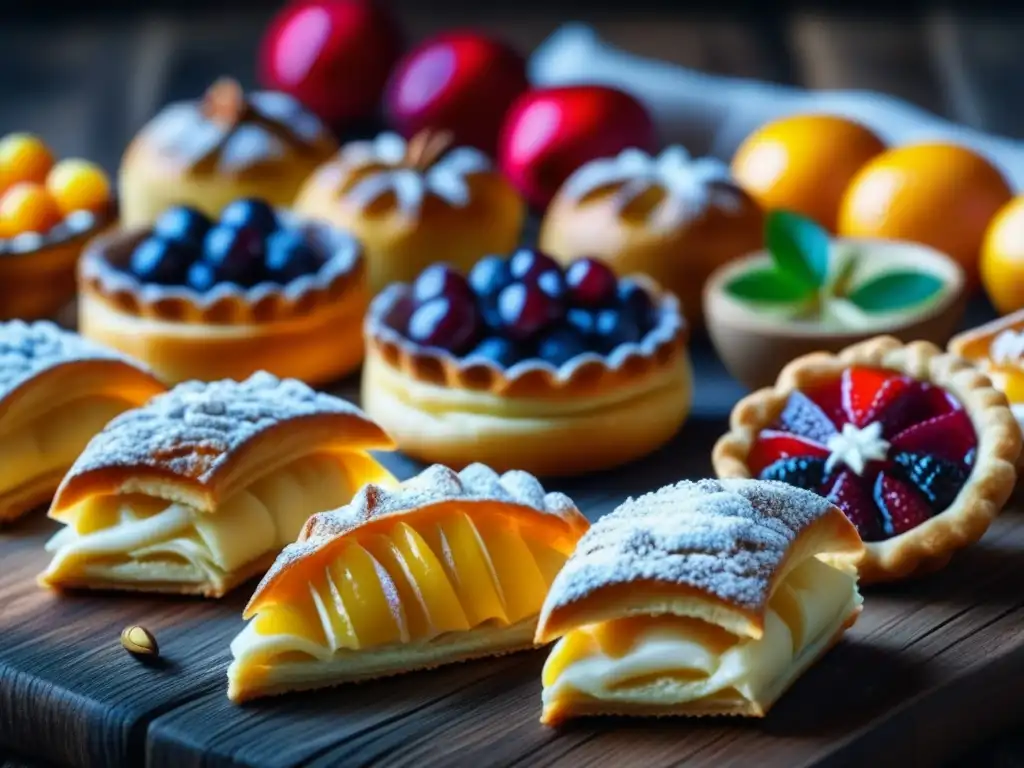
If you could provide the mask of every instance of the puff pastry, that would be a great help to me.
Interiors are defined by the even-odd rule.
[[[40,580],[45,586],[193,593],[217,598],[238,584],[266,570],[284,545],[293,539],[311,514],[344,505],[365,482],[392,483],[391,475],[366,451],[392,447],[384,432],[347,401],[315,392],[300,382],[258,373],[243,382],[185,383],[114,420],[90,442],[61,483],[49,515],[65,525],[46,545],[54,558]]]
[[[546,493],[535,478],[519,470],[500,475],[478,463],[458,473],[436,464],[392,491],[373,485],[363,488],[349,506],[310,518],[297,542],[287,547],[257,589],[244,614],[251,621],[231,645],[234,660],[228,670],[230,698],[235,701],[374,678],[533,647],[537,616],[549,585],[589,524],[568,497],[558,493]]]
[[[44,320],[29,324],[19,321],[0,323],[0,523],[9,522],[50,499],[64,474],[87,443],[110,419],[164,391],[165,387],[141,365]]]
[[[683,482],[627,502],[592,526],[555,580],[542,610],[535,641],[541,644],[560,637],[543,668],[543,723],[550,725],[581,715],[730,715],[763,716],[788,687],[851,627],[862,607],[855,572],[849,565],[863,550],[857,532],[838,508],[815,494],[777,482],[742,480]]]

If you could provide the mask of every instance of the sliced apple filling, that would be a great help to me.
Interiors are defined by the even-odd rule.
[[[478,656],[493,655],[532,646],[537,617],[549,587],[587,523],[560,494],[547,494],[551,502],[560,504],[558,513],[523,507],[523,503],[485,498],[486,487],[475,498],[471,492],[405,509],[377,488],[364,489],[347,510],[313,518],[299,543],[282,554],[279,570],[270,572],[246,612],[254,618],[232,644],[234,660],[229,669],[229,694],[234,700],[377,677]],[[354,507],[362,523],[345,526],[344,521]],[[438,467],[427,471],[457,478],[454,472]],[[393,509],[374,519],[373,509]],[[404,486],[410,500],[423,500]],[[394,495],[402,499],[403,486]]]
[[[757,639],[734,634],[719,626],[697,618],[672,615],[636,616],[575,628],[558,641],[543,669],[544,705],[572,699],[574,708],[602,710],[608,703],[640,705],[655,714],[659,708],[681,714],[691,702],[704,715],[720,709],[725,713],[775,696],[797,668],[808,666],[841,630],[861,601],[854,576],[812,557],[790,572],[771,596],[765,616],[763,636]]]

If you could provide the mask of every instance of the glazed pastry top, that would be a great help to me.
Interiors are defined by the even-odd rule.
[[[990,360],[997,365],[1019,365],[1024,359],[1024,332],[1012,329],[1007,329],[998,334],[990,344]]]

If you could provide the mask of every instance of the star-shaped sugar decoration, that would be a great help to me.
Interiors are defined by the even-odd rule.
[[[427,195],[434,195],[454,207],[464,207],[469,204],[470,192],[467,176],[491,169],[491,163],[483,153],[468,147],[457,147],[445,153],[427,168],[418,168],[408,163],[409,145],[402,137],[394,133],[387,132],[379,135],[372,141],[356,142],[347,146],[342,153],[342,163],[354,168],[373,165],[384,166],[367,174],[344,194],[360,208],[365,208],[384,195],[390,192],[394,194],[397,207],[402,214],[412,217],[418,213]]]
[[[890,445],[882,436],[882,423],[874,422],[861,429],[852,423],[844,424],[841,432],[829,437],[826,446],[830,453],[826,461],[825,468],[826,475],[839,465],[844,465],[858,475],[863,475],[868,462],[885,459]]]

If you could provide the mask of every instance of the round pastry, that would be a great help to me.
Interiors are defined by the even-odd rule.
[[[353,238],[322,223],[300,222],[258,200],[239,200],[225,208],[218,222],[211,222],[202,213],[187,207],[169,208],[152,227],[123,231],[94,241],[85,252],[80,267],[79,327],[82,333],[147,363],[165,381],[241,379],[259,370],[312,383],[332,381],[355,369],[363,359],[361,325],[369,300],[360,248]]]
[[[688,320],[693,325],[701,323],[702,288],[708,276],[723,263],[763,248],[763,213],[755,201],[731,180],[728,166],[712,158],[691,159],[685,149],[673,145],[656,157],[632,148],[614,157],[592,161],[579,168],[561,187],[542,221],[539,247],[564,263],[586,253],[608,260],[618,274],[646,273],[679,297]]]
[[[178,102],[165,107],[133,140],[123,157],[120,171],[121,225],[131,229],[152,224],[164,209],[173,205],[188,204],[214,218],[232,200],[247,197],[262,198],[279,207],[289,206],[306,177],[337,150],[337,143],[319,119],[288,94],[270,91],[245,94],[237,82],[223,78],[214,83],[199,101]]]
[[[714,447],[713,462],[719,477],[752,477],[786,482],[821,494],[840,507],[855,525],[866,545],[866,555],[859,565],[862,581],[873,582],[898,579],[945,565],[955,551],[979,539],[1013,492],[1016,479],[1015,465],[1021,450],[1021,433],[1003,395],[993,388],[988,378],[964,360],[923,341],[907,345],[884,335],[852,346],[835,355],[818,352],[793,361],[780,374],[775,386],[757,391],[739,402],[731,413],[731,429]]]
[[[114,209],[109,181],[104,172],[94,164],[78,159],[67,159],[56,163],[48,147],[37,137],[27,134],[9,134],[0,141],[0,319],[35,319],[54,315],[75,296],[75,264],[85,243],[111,221]]]
[[[499,469],[518,468],[540,476],[564,476],[609,468],[644,456],[668,441],[678,430],[690,410],[692,386],[685,327],[676,298],[645,279],[618,279],[605,263],[584,257],[563,270],[551,257],[523,248],[508,259],[493,256],[479,261],[467,278],[447,265],[436,265],[423,272],[413,284],[392,284],[373,300],[365,325],[367,352],[362,391],[364,409],[395,439],[400,449],[418,459],[460,467],[479,460]]]
[[[319,168],[303,187],[294,206],[299,215],[325,220],[356,235],[365,248],[372,291],[376,292],[392,282],[412,280],[424,267],[443,259],[466,270],[485,254],[509,252],[517,245],[525,214],[525,202],[478,149],[452,146],[450,133],[421,132],[407,142],[395,133],[382,133],[373,140],[348,143],[335,159]]]

